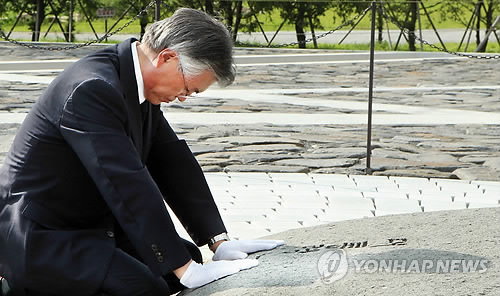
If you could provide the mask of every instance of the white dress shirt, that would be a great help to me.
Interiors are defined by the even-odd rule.
[[[143,79],[140,66],[137,50],[138,41],[131,43],[132,56],[133,58],[133,63],[136,79],[138,92],[139,104],[140,104],[144,103],[146,99],[144,95],[144,86]]]

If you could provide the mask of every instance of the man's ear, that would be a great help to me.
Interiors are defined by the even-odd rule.
[[[160,53],[158,55],[156,65],[157,67],[161,66],[165,63],[172,59],[178,58],[178,56],[176,52],[168,48],[161,50]]]

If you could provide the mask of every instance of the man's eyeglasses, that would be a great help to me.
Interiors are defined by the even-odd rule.
[[[193,94],[190,94],[190,92],[188,86],[187,86],[184,72],[183,67],[179,58],[179,72],[181,73],[183,81],[184,87],[184,88],[186,95],[185,95],[181,97],[188,98],[193,97]]]

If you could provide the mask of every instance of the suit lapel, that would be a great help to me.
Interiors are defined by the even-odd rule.
[[[137,84],[135,76],[134,67],[131,49],[131,44],[137,40],[132,38],[123,42],[118,45],[118,55],[120,63],[120,79],[124,93],[125,100],[127,105],[129,121],[129,130],[130,136],[144,164],[145,161],[143,145],[145,140],[143,136],[143,117],[139,103]]]

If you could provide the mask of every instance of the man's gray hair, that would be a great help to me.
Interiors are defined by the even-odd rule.
[[[230,84],[234,81],[235,73],[235,68],[232,56],[232,50],[233,44],[230,33],[224,25],[209,15],[204,12],[187,8],[180,8],[171,16],[163,20],[154,23],[148,26],[142,40],[149,48],[158,53],[163,49],[168,48],[178,53],[181,68],[187,76],[196,76],[207,70],[212,71],[220,86],[226,86]]]

